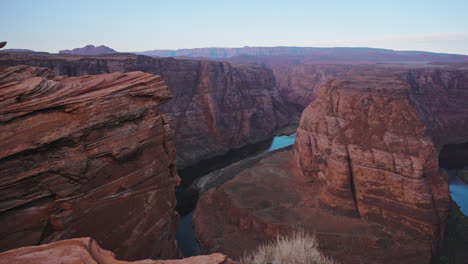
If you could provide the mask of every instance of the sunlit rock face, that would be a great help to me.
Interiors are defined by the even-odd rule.
[[[175,167],[175,151],[171,129],[165,115],[155,108],[172,97],[168,88],[159,76],[141,72],[115,73],[90,76],[72,77],[58,76],[48,69],[25,66],[17,66],[0,69],[0,141],[2,145],[0,152],[0,251],[75,237],[91,236],[103,246],[115,252],[119,258],[131,260],[145,258],[178,257],[174,236],[178,217],[174,209],[175,205],[174,188],[179,181]]]
[[[274,154],[242,171],[232,180],[217,188],[202,195],[196,210],[194,221],[196,234],[206,251],[220,251],[230,255],[240,255],[254,248],[262,241],[274,239],[277,233],[289,233],[297,227],[316,234],[323,252],[344,263],[365,263],[371,260],[377,263],[430,263],[432,256],[436,254],[445,228],[449,203],[447,176],[438,166],[439,153],[444,145],[468,142],[468,107],[466,103],[468,96],[468,72],[454,69],[383,69],[364,74],[330,81],[318,87],[313,102],[303,111],[293,150]]]
[[[38,246],[24,247],[0,253],[0,264],[74,264],[78,263],[83,264],[234,264],[238,263],[232,261],[222,254],[216,253],[209,255],[198,256],[184,259],[166,260],[152,260],[148,259],[129,262],[116,259],[113,253],[100,247],[96,241],[90,238],[78,238],[74,239],[63,240],[49,244]]]

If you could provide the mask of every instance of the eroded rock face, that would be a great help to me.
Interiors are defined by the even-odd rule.
[[[218,251],[237,256],[252,249],[264,240],[274,239],[277,233],[286,234],[298,227],[317,235],[323,252],[344,263],[408,263],[430,263],[433,254],[437,252],[445,226],[449,201],[447,177],[439,167],[438,160],[439,152],[445,144],[462,143],[468,141],[468,108],[465,102],[468,97],[468,71],[441,69],[388,70],[366,75],[331,81],[319,88],[314,101],[303,112],[293,152],[287,151],[273,155],[244,170],[235,178],[215,190],[210,190],[201,197],[196,210],[194,222],[197,237],[208,252]]]
[[[468,97],[468,71],[440,70],[429,70],[412,70],[395,77],[378,75],[372,78],[361,78],[333,81],[322,87],[317,95],[320,100],[316,100],[304,111],[295,144],[295,156],[304,174],[314,180],[319,187],[318,196],[319,206],[336,214],[353,215],[369,222],[377,223],[398,233],[403,233],[427,246],[427,251],[420,254],[428,257],[437,250],[445,226],[449,197],[446,176],[439,167],[438,160],[440,151],[445,144],[468,142],[468,107],[465,102]]]
[[[386,230],[377,224],[364,221],[360,218],[338,215],[333,212],[321,209],[317,198],[315,194],[318,188],[311,179],[305,176],[297,165],[292,151],[284,150],[270,155],[250,168],[244,170],[232,180],[216,189],[212,189],[203,194],[197,205],[193,221],[197,238],[200,242],[205,253],[212,252],[221,252],[231,257],[240,257],[261,245],[264,242],[276,239],[278,234],[287,236],[301,229],[313,234],[317,237],[321,251],[326,255],[332,257],[341,263],[420,263],[421,259],[420,253],[428,249],[421,244],[404,236]],[[423,258],[428,261],[428,255]]]
[[[91,236],[102,245],[114,251],[118,257],[129,260],[153,257],[178,257],[174,236],[178,217],[174,210],[175,204],[174,189],[179,180],[175,167],[175,150],[172,137],[172,132],[165,115],[154,107],[171,99],[170,91],[160,77],[143,72],[115,73],[92,76],[72,77],[57,76],[49,69],[21,66],[0,69],[0,141],[2,145],[0,152],[0,243],[0,251],[75,237]]]
[[[24,64],[35,66],[48,67],[58,74],[77,76],[88,74],[98,74],[110,72],[125,72],[137,70],[160,75],[168,85],[175,98],[159,108],[173,116],[171,123],[175,130],[175,140],[177,151],[177,163],[179,169],[196,163],[201,160],[224,154],[231,149],[262,141],[275,135],[279,129],[290,124],[297,124],[299,115],[297,111],[282,100],[276,87],[275,77],[270,69],[260,67],[240,65],[236,66],[223,62],[166,58],[155,58],[125,54],[88,57],[64,56],[14,55],[0,55],[0,66]]]
[[[297,104],[301,111],[313,101],[317,89],[321,85],[332,79],[343,77],[354,71],[369,71],[370,67],[366,66],[348,65],[326,65],[304,64],[283,66],[281,65],[272,65],[273,70],[277,81],[278,88],[282,97],[286,100],[292,103]]]
[[[26,247],[16,249],[2,253],[0,253],[0,264],[73,264],[77,263],[86,264],[235,264],[230,260],[226,256],[218,253],[204,256],[199,256],[178,260],[153,260],[147,259],[130,262],[117,260],[112,252],[101,248],[97,242],[90,238],[78,238],[76,239],[63,240],[46,245]]]

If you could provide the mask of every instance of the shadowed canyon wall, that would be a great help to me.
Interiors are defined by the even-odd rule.
[[[0,153],[0,251],[70,238],[91,236],[106,248],[114,251],[119,258],[130,260],[146,258],[170,258],[179,256],[174,237],[178,216],[174,210],[175,204],[174,188],[179,182],[175,165],[175,150],[172,132],[167,117],[155,107],[172,98],[168,88],[159,76],[141,72],[115,73],[90,76],[73,77],[57,76],[50,69],[25,66],[6,67],[0,70],[0,139],[2,146]]]

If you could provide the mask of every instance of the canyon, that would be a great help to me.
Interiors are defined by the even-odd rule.
[[[450,201],[447,176],[439,167],[447,162],[454,162],[463,169],[468,127],[468,70],[453,64],[408,65],[330,64],[307,63],[296,58],[233,57],[226,61],[182,58],[158,58],[124,53],[88,56],[68,54],[24,54],[0,53],[0,135],[4,147],[0,154],[0,193],[0,221],[7,224],[0,229],[0,251],[0,263],[31,263],[27,256],[41,256],[61,263],[64,252],[77,252],[76,258],[89,263],[125,263],[114,258],[134,261],[138,263],[179,263],[178,260],[139,260],[144,258],[165,259],[181,257],[175,239],[177,221],[175,188],[190,188],[198,194],[184,197],[194,205],[201,193],[194,215],[195,234],[203,253],[215,254],[185,259],[181,263],[234,263],[227,256],[237,259],[264,242],[301,229],[316,235],[322,251],[342,263],[359,263],[371,260],[380,263],[429,263],[437,253],[443,239]],[[294,146],[249,157],[259,152],[242,149],[257,144],[264,151],[275,135],[293,133],[300,119]],[[214,162],[216,169],[235,163],[221,170],[203,170],[206,177],[197,180],[183,170],[198,169]],[[226,159],[229,154],[243,160]],[[462,148],[454,152],[450,146]],[[33,247],[25,246],[52,243]]]
[[[120,54],[96,56],[85,56],[22,54],[7,54],[0,54],[0,66],[11,66],[24,64],[32,66],[49,68],[57,74],[72,76],[77,76],[115,72],[141,71],[161,76],[171,90],[174,98],[158,108],[172,116],[170,122],[175,131],[175,142],[177,150],[177,165],[179,169],[225,153],[230,150],[271,138],[283,128],[290,125],[297,125],[300,113],[292,104],[283,101],[276,87],[275,77],[272,70],[263,67],[244,65],[234,65],[224,62],[167,58],[154,58],[129,54]]]
[[[468,141],[468,108],[465,103],[468,96],[468,74],[467,70],[414,68],[410,69],[374,68],[373,71],[334,79],[318,87],[312,102],[303,112],[293,149],[273,153],[253,164],[243,167],[233,179],[204,193],[199,200],[194,216],[195,234],[201,244],[202,252],[223,252],[230,256],[241,256],[264,241],[275,239],[277,234],[287,234],[301,228],[316,235],[322,251],[342,263],[364,263],[371,260],[377,263],[430,263],[437,252],[443,236],[449,207],[448,179],[446,173],[438,166],[439,153],[446,144],[459,144]],[[366,248],[366,254],[362,254],[361,248]]]

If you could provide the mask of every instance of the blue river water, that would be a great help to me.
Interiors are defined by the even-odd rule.
[[[176,233],[176,239],[180,250],[183,256],[186,257],[195,256],[200,254],[200,249],[195,237],[194,233],[192,220],[193,216],[193,211],[189,213],[180,217],[180,218]],[[278,136],[273,138],[271,145],[264,151],[266,152],[285,147],[293,144],[295,139],[295,134],[290,135]]]
[[[290,135],[280,136],[274,137],[274,138],[271,145],[266,151],[267,152],[277,149],[285,147],[293,144],[295,140],[296,135],[295,133]]]
[[[185,215],[180,217],[176,233],[176,238],[178,246],[180,250],[184,257],[196,256],[200,254],[200,249],[195,237],[193,227],[192,220],[194,211],[193,211]]]
[[[200,249],[194,234],[192,221],[193,211],[186,215],[181,216],[176,234],[176,239],[180,250],[184,257],[188,257],[198,255],[200,254]],[[460,207],[463,214],[468,215],[468,185],[463,182],[456,174],[456,171],[452,170],[447,170],[449,177],[449,184],[450,194],[452,198]],[[296,133],[291,135],[281,136],[274,137],[274,138],[270,146],[265,152],[267,152],[294,144]]]
[[[449,176],[449,186],[450,194],[452,198],[457,204],[460,208],[461,212],[466,216],[468,216],[468,185],[464,182],[456,175],[456,171],[454,170],[448,170],[447,172]]]

